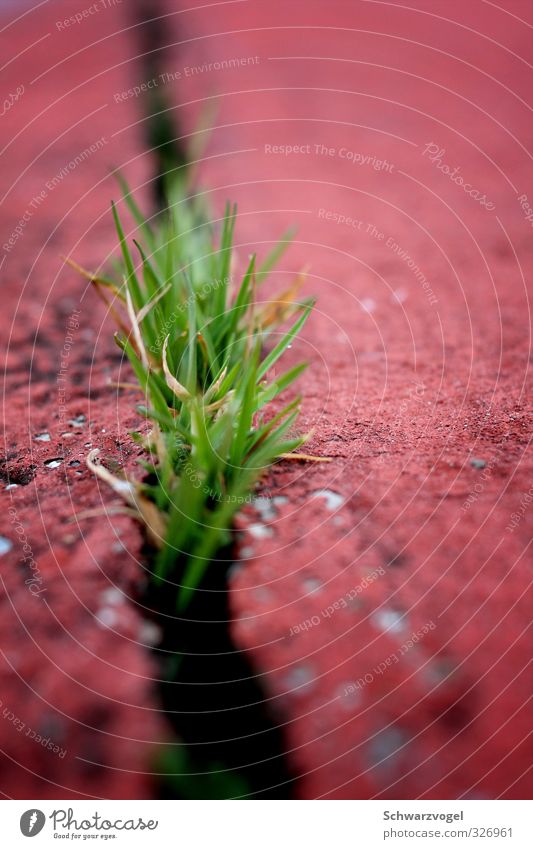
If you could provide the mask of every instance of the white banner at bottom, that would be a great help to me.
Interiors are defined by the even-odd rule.
[[[9,848],[23,846],[41,847],[82,845],[124,847],[173,847],[231,849],[268,849],[289,847],[355,849],[373,849],[377,847],[405,847],[409,849],[463,849],[468,846],[487,849],[530,849],[533,845],[533,830],[528,802],[480,800],[457,801],[246,801],[242,803],[219,801],[17,801],[5,800],[0,803],[2,845]]]

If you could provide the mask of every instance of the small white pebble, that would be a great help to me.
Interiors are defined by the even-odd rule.
[[[18,484],[12,483],[14,484],[8,484],[5,488],[6,492],[7,491],[14,489],[18,487]]]
[[[154,623],[147,621],[142,623],[138,635],[139,642],[145,645],[154,646],[160,643],[162,639],[162,629]]]
[[[12,547],[12,542],[8,539],[4,537],[0,536],[0,555],[3,555],[7,553]]]
[[[264,522],[274,519],[276,515],[271,499],[261,496],[253,499],[252,504],[254,508],[260,515]]]
[[[361,300],[360,305],[362,310],[370,314],[375,311],[376,303],[374,299],[370,298],[366,298]]]
[[[103,608],[96,614],[96,618],[99,623],[104,627],[108,627],[110,628],[118,622],[118,617],[115,611],[111,608]]]
[[[115,605],[123,603],[125,599],[124,595],[118,588],[114,587],[110,587],[103,592],[100,597],[102,603],[111,605]]]
[[[64,535],[61,539],[62,543],[66,545],[70,545],[77,541],[77,536],[74,534],[66,534],[68,535]]]
[[[333,511],[339,508],[344,502],[344,497],[337,493],[326,489],[313,492],[311,497],[316,498],[320,497],[326,499],[326,510]]]
[[[309,577],[304,580],[302,586],[304,591],[309,594],[317,592],[322,586],[322,582],[318,579],[313,577]]]
[[[63,460],[63,458],[55,458],[44,462],[45,467],[50,469],[54,469],[58,467],[62,464]]]
[[[49,433],[47,432],[42,432],[44,433],[37,434],[34,438],[36,441],[49,442],[51,437]]]
[[[382,730],[374,735],[368,747],[369,760],[372,767],[376,767],[381,771],[387,773],[392,773],[396,770],[398,758],[405,752],[405,748],[409,741],[409,739],[405,731],[397,727],[390,727]]]
[[[296,690],[299,692],[310,689],[315,679],[315,674],[313,669],[309,666],[298,666],[289,671],[285,678],[285,684],[289,690]]]
[[[391,298],[392,302],[403,303],[407,299],[408,293],[403,289],[399,288],[392,293]]]
[[[405,627],[405,621],[404,614],[400,611],[389,608],[382,608],[374,613],[371,618],[374,623],[380,630],[393,633],[401,633]]]
[[[256,539],[263,539],[268,538],[273,536],[273,532],[271,528],[262,524],[258,523],[252,523],[247,529],[251,536],[252,536]]]

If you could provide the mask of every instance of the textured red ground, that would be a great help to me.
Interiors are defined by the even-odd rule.
[[[318,308],[290,356],[310,359],[302,384],[305,428],[315,429],[308,450],[334,458],[330,465],[278,465],[264,485],[275,500],[240,517],[240,563],[232,577],[233,632],[238,645],[248,650],[282,727],[301,798],[523,797],[531,792],[530,698],[530,569],[531,503],[530,287],[532,230],[518,198],[533,194],[531,183],[531,9],[527,2],[343,2],[232,2],[194,9],[168,1],[166,66],[178,78],[164,86],[182,126],[191,131],[206,101],[219,106],[201,174],[218,210],[228,196],[240,203],[239,245],[242,256],[270,244],[289,223],[298,223],[298,236],[272,286],[280,289],[294,269],[310,266],[306,291],[318,295]],[[137,556],[141,534],[126,518],[71,520],[73,513],[113,502],[84,468],[89,443],[131,467],[135,456],[127,434],[137,423],[132,392],[118,399],[105,385],[119,365],[102,312],[57,255],[70,252],[87,265],[96,265],[115,244],[106,209],[112,189],[107,166],[119,163],[139,187],[150,173],[142,151],[140,102],[132,96],[117,104],[113,96],[143,82],[125,2],[59,32],[56,23],[84,4],[56,2],[30,13],[1,33],[7,91],[26,90],[3,118],[2,244],[51,177],[88,146],[105,136],[105,144],[47,194],[2,265],[4,303],[11,322],[5,416],[7,471],[21,485],[6,493],[2,535],[13,545],[2,557],[0,698],[7,709],[68,751],[56,758],[4,717],[0,723],[1,791],[15,797],[87,795],[134,797],[149,793],[153,754],[169,734],[158,708],[147,644],[153,635],[127,601],[145,581]],[[81,310],[68,365],[68,416],[75,424],[60,424],[56,380],[69,314]],[[34,598],[7,508],[16,507],[47,591]],[[450,172],[446,174],[423,150],[431,143]],[[457,166],[472,195],[451,179]],[[244,58],[238,67],[208,65]],[[52,458],[64,458],[56,469],[43,465]],[[287,155],[273,145],[300,147]]]

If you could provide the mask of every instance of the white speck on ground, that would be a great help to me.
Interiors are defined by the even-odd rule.
[[[326,502],[326,509],[332,512],[340,507],[344,502],[344,497],[338,493],[327,489],[319,490],[312,493],[311,498],[324,498]]]
[[[265,522],[274,519],[276,515],[273,505],[272,500],[263,496],[253,499],[252,504],[254,508]]]
[[[154,646],[160,643],[162,639],[162,630],[154,623],[145,620],[142,624],[139,630],[138,640],[145,645]]]
[[[376,303],[374,299],[370,298],[366,298],[361,300],[360,305],[363,311],[370,313],[374,312],[376,307]]]
[[[318,579],[313,577],[309,577],[304,580],[302,586],[305,592],[310,594],[316,592],[322,588],[322,582]]]
[[[392,293],[391,298],[392,301],[398,303],[404,303],[408,296],[408,293],[403,289],[399,288]]]
[[[375,767],[387,773],[394,773],[397,768],[397,763],[398,755],[402,753],[409,739],[405,731],[398,728],[391,727],[382,730],[374,737],[369,746],[369,758],[371,766]]]
[[[247,529],[250,534],[256,539],[263,539],[268,538],[273,536],[273,530],[267,526],[260,523],[252,523]]]
[[[296,666],[286,675],[284,682],[288,690],[292,691],[295,690],[302,691],[310,689],[315,679],[315,673],[311,666]]]
[[[0,556],[6,554],[12,547],[12,542],[8,539],[2,536],[0,536]]]
[[[373,623],[382,631],[394,633],[401,633],[405,627],[404,614],[400,611],[389,608],[381,608],[374,613],[371,618]]]
[[[122,604],[124,602],[125,598],[124,594],[116,587],[110,587],[101,594],[100,599],[103,604],[112,605]]]
[[[58,467],[62,464],[63,460],[63,458],[54,458],[44,462],[45,467],[50,469],[54,469]]]
[[[109,608],[103,608],[97,612],[96,617],[97,620],[102,627],[107,627],[112,628],[118,621],[118,617],[116,613],[113,609],[108,607]]]

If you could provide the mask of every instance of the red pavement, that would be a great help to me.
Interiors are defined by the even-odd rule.
[[[230,2],[197,9],[167,1],[165,64],[172,79],[163,84],[183,128],[194,129],[207,99],[218,102],[215,127],[199,172],[217,210],[228,197],[239,202],[238,244],[243,260],[256,246],[263,251],[290,223],[298,223],[297,240],[270,284],[275,291],[301,266],[310,266],[305,292],[318,295],[317,310],[290,355],[311,361],[299,388],[304,396],[303,427],[313,430],[309,451],[334,458],[329,465],[279,464],[264,483],[274,501],[239,518],[241,565],[232,572],[233,635],[261,675],[272,711],[284,730],[289,761],[300,777],[296,790],[300,798],[521,798],[531,793],[530,697],[530,544],[532,516],[529,275],[531,271],[531,41],[532,13],[528,2],[340,2]],[[2,245],[29,215],[1,270],[10,329],[5,407],[6,468],[19,487],[6,493],[2,535],[13,547],[2,556],[0,698],[9,715],[0,722],[1,792],[12,797],[68,796],[139,797],[154,792],[148,776],[160,744],[169,737],[152,679],[157,675],[146,646],[154,635],[127,601],[143,587],[139,531],[126,517],[71,519],[73,513],[114,502],[83,466],[89,443],[133,469],[137,452],[126,434],[137,425],[134,392],[117,398],[105,385],[120,365],[103,312],[57,255],[71,253],[87,265],[97,265],[115,245],[106,206],[114,190],[107,168],[120,163],[136,187],[151,173],[142,149],[140,100],[126,92],[143,81],[124,2],[62,29],[56,25],[85,4],[51,1],[1,32],[7,91],[26,90],[3,117]],[[63,422],[56,381],[69,318],[79,308],[66,377],[69,398]],[[39,569],[37,577],[24,562],[9,507],[13,505]],[[76,156],[103,138],[101,145],[51,190],[46,185]],[[54,757],[25,732],[29,727],[67,751]]]

